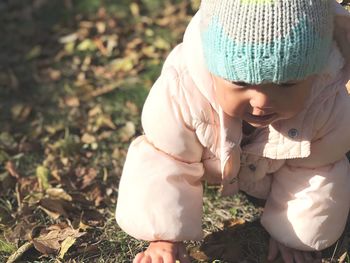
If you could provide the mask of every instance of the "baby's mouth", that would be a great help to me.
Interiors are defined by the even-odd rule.
[[[273,120],[276,116],[277,115],[276,113],[272,113],[263,115],[254,115],[250,113],[246,113],[247,121],[258,123],[266,123]]]

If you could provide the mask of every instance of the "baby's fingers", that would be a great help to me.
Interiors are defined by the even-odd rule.
[[[135,257],[133,261],[133,263],[140,263],[142,258],[144,257],[144,252],[139,252],[141,253],[138,253]]]
[[[284,262],[287,263],[293,263],[293,259],[294,257],[292,251],[292,249],[288,248],[281,244],[278,244],[278,247]]]
[[[306,262],[313,262],[314,259],[311,253],[309,252],[303,252],[304,260],[305,258]]]
[[[302,252],[300,251],[294,251],[293,254],[294,258],[296,263],[305,263],[307,262]]]
[[[164,263],[163,258],[162,256],[158,255],[151,255],[151,262],[154,263]]]
[[[176,261],[175,256],[171,254],[167,253],[163,255],[163,263],[175,263]]]
[[[270,261],[274,260],[277,256],[278,254],[278,250],[277,243],[274,239],[270,238],[269,245],[268,256],[268,260]]]
[[[151,257],[150,257],[143,252],[141,252],[137,254],[133,261],[133,263],[150,263],[152,262]]]

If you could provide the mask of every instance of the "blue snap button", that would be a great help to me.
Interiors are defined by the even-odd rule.
[[[298,136],[298,130],[294,128],[293,128],[288,131],[288,135],[290,138],[294,138]]]
[[[253,164],[251,164],[247,167],[253,172],[257,171],[256,170],[256,166]]]

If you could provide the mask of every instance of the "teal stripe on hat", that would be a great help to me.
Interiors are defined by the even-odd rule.
[[[202,30],[202,41],[205,59],[209,71],[216,75],[231,81],[242,81],[256,84],[268,82],[281,83],[293,80],[299,80],[322,70],[326,63],[331,46],[332,38],[331,29],[330,27],[328,33],[321,36],[317,34],[312,24],[305,19],[293,26],[288,34],[278,39],[265,43],[240,43],[229,37],[221,25],[217,17],[213,17],[207,27]]]

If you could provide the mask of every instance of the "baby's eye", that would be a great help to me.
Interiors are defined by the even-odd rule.
[[[238,82],[232,81],[231,83],[238,86],[245,87],[249,85],[248,83],[242,82]]]
[[[282,88],[287,88],[295,86],[297,83],[284,83],[277,85]]]

